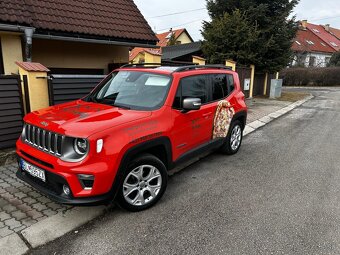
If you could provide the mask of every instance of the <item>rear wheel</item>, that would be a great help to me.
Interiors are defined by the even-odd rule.
[[[164,193],[167,185],[167,171],[165,165],[156,157],[150,154],[145,154],[132,161],[124,175],[123,180],[118,192],[117,201],[120,206],[125,209],[131,211],[140,211],[149,208],[158,202]]]
[[[240,121],[236,120],[237,121],[232,122],[227,136],[225,141],[223,145],[220,149],[221,152],[226,154],[228,155],[232,155],[237,153],[241,145],[243,137],[243,134],[242,125]]]

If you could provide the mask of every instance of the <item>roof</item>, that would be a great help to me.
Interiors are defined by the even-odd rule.
[[[202,43],[200,42],[193,42],[193,43],[177,45],[165,47],[162,48],[162,59],[174,59],[183,56],[196,53],[197,52],[201,50]]]
[[[293,51],[306,52],[304,51],[311,52],[321,52],[333,54],[336,50],[331,47],[312,32],[310,30],[306,29],[299,29],[293,43],[292,48]]]
[[[16,61],[15,63],[20,67],[26,71],[37,72],[49,72],[50,70],[41,64],[40,63],[28,62],[22,62]]]
[[[339,51],[340,49],[340,40],[335,36],[325,30],[324,26],[308,23],[306,25],[307,29],[317,36],[324,42],[334,49],[334,50]]]
[[[181,34],[185,32],[191,40],[192,42],[194,41],[189,34],[186,29],[183,28],[183,29],[174,30],[165,32],[160,34],[156,34],[157,37],[159,41],[157,44],[158,46],[162,47],[166,47],[170,37],[170,33],[174,33],[175,35],[176,40]]]
[[[159,34],[156,34],[156,35],[159,41],[158,40],[157,46],[164,47],[166,47],[168,42],[170,31],[167,32]],[[144,52],[147,48],[143,48],[135,47],[130,53],[129,60],[131,61],[136,58],[136,56],[140,53]],[[182,33],[186,32],[188,36],[193,42],[193,40],[189,34],[186,29],[182,28],[184,29],[172,30],[172,33],[176,34],[175,35],[176,40]],[[162,54],[162,49],[160,49],[156,51],[158,51],[158,54]]]
[[[59,32],[86,35],[97,36],[108,38],[131,40],[136,40],[156,44],[157,39],[154,33],[135,4],[133,0],[99,0],[95,1],[89,0],[48,0],[44,1],[38,0],[0,0],[0,23],[6,23],[10,24],[35,27],[38,32]]]
[[[332,28],[334,27],[329,27],[329,32],[331,33],[339,39],[340,39],[340,29]]]

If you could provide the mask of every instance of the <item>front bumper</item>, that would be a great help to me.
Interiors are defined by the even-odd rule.
[[[19,166],[18,172],[17,170],[16,176],[20,179],[29,184],[36,189],[53,200],[59,203],[70,205],[96,205],[105,204],[109,202],[111,198],[111,194],[109,193],[103,195],[91,197],[76,198],[62,195],[61,191],[59,194],[55,184],[50,182],[42,184],[42,182],[26,173],[22,171]],[[46,171],[50,177],[52,175]]]
[[[89,156],[84,160],[82,162],[72,163],[65,162],[54,156],[39,150],[23,142],[19,139],[17,142],[17,150],[16,150],[18,157],[39,168],[44,170],[46,173],[46,183],[36,178],[32,177],[27,173],[19,169],[17,173],[17,177],[21,179],[59,203],[76,205],[101,204],[114,198],[115,193],[113,185],[115,182],[116,173],[114,163],[115,161],[110,158],[107,159],[94,156]],[[94,181],[92,189],[85,188],[80,181],[79,175],[94,175]],[[63,184],[67,184],[71,191],[71,195],[67,196],[63,194],[62,189]]]

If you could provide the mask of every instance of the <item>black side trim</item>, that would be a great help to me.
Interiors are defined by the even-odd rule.
[[[183,163],[204,153],[218,148],[223,145],[224,139],[216,139],[208,142],[199,146],[199,147],[193,149],[185,153],[181,156],[173,163],[173,167],[174,167]]]
[[[247,112],[245,111],[241,111],[236,113],[235,114],[233,117],[232,121],[237,120],[235,119],[240,119],[242,120],[244,124],[243,129],[245,128],[246,124],[247,116]]]
[[[20,153],[21,153],[26,157],[42,165],[52,169],[54,168],[53,165],[39,159],[35,157],[34,157],[27,153],[21,150],[20,149]]]
[[[160,137],[155,139],[141,143],[129,149],[124,155],[122,159],[118,170],[114,181],[110,191],[109,194],[110,199],[113,200],[117,194],[118,190],[123,178],[123,176],[131,160],[139,154],[146,152],[152,148],[156,147],[157,146],[163,146],[166,152],[166,158],[167,164],[165,164],[168,170],[172,165],[172,152],[171,145],[170,141],[168,137]]]

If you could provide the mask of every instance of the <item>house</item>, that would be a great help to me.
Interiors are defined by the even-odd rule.
[[[162,61],[175,61],[188,62],[192,62],[193,57],[196,57],[198,62],[199,57],[200,59],[202,55],[202,49],[201,51],[202,44],[199,40],[198,42],[194,42],[185,44],[176,45],[164,47],[162,49]],[[200,60],[204,61],[206,60],[202,59]]]
[[[157,42],[158,49],[155,49],[151,50],[146,47],[137,47],[133,49],[130,53],[130,55],[129,59],[130,63],[137,63],[150,62],[146,57],[150,57],[150,54],[155,56],[161,56],[163,48],[169,46],[170,43],[174,45],[182,45],[187,44],[195,42],[194,41],[186,29],[182,29],[174,30],[170,29],[170,31],[156,35],[158,39],[158,44]]]
[[[60,0],[36,1],[2,0],[0,6],[0,74],[7,74],[18,73],[18,67],[14,62],[19,61],[38,62],[49,68],[53,74],[104,74],[129,61],[129,48],[134,47],[155,47],[158,40],[154,33],[132,0],[109,0],[87,1],[76,0],[72,1]]]
[[[292,45],[292,49],[294,53],[294,57],[292,62],[292,66],[319,67],[324,67],[328,64],[332,54],[340,50],[340,40],[335,34],[340,32],[338,29],[332,28],[328,25],[323,26],[309,23],[305,20],[300,23],[301,24]]]

